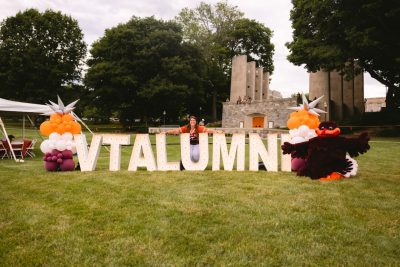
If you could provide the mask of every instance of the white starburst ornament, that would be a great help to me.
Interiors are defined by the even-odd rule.
[[[42,115],[50,115],[54,113],[58,113],[62,115],[65,114],[69,113],[75,109],[75,105],[79,100],[74,101],[66,106],[64,104],[60,98],[58,95],[58,104],[55,103],[49,100],[50,104],[46,104],[52,111],[47,112]]]
[[[324,96],[322,96],[309,103],[304,94],[302,94],[303,104],[302,104],[297,107],[289,107],[289,109],[298,111],[303,109],[311,114],[319,116],[320,113],[326,113],[326,112],[320,109],[316,108],[316,106],[319,102]]]

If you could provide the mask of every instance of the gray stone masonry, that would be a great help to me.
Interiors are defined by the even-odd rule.
[[[253,60],[252,62],[247,62],[246,82],[246,96],[253,100],[255,99],[255,95],[256,73],[256,64]]]
[[[263,67],[260,67],[256,69],[255,78],[255,95],[254,100],[262,100],[263,98],[262,93],[263,95]]]
[[[254,101],[250,104],[238,104],[230,102],[223,102],[222,127],[227,128],[239,128],[242,122],[244,128],[252,128],[252,121],[253,117],[264,117],[264,128],[270,128],[285,127],[290,114],[294,110],[289,110],[288,107],[293,107],[297,106],[295,98],[285,98],[281,99]]]
[[[348,81],[341,76],[339,72],[335,71],[328,72],[320,70],[314,73],[310,73],[309,78],[309,93],[310,101],[323,95],[324,95],[324,99],[318,104],[318,108],[328,111],[328,114],[324,115],[327,120],[341,121],[350,118],[355,115],[360,116],[364,111],[364,78],[362,73],[354,77],[354,79]]]
[[[270,73],[266,72],[263,74],[262,91],[262,99],[268,99],[269,85],[269,74]]]
[[[231,81],[230,100],[232,103],[236,103],[239,97],[243,100],[243,99],[246,94],[246,88],[247,66],[247,56],[243,55],[239,56],[235,56],[232,60],[232,76]]]

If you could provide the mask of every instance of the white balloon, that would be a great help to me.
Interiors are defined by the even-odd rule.
[[[66,145],[68,146],[72,146],[76,144],[75,143],[74,141],[66,141]]]
[[[293,138],[292,138],[290,142],[290,143],[295,144],[303,142],[307,141],[302,137],[298,136],[297,136]]]
[[[72,141],[73,137],[73,135],[69,132],[65,132],[67,133],[62,134],[61,138],[66,141]]]
[[[302,125],[298,128],[299,136],[306,138],[304,137],[307,137],[309,130],[310,130],[308,126],[306,125]]]
[[[57,141],[55,145],[56,149],[60,151],[64,151],[66,148],[66,141],[62,140],[58,140],[60,141]]]
[[[289,133],[292,138],[298,136],[298,130],[296,127],[295,129],[289,130]]]
[[[48,145],[47,145],[50,150],[50,151],[54,149],[55,149],[55,143],[53,141],[49,140]]]
[[[51,133],[49,136],[49,140],[53,140],[55,141],[60,139],[61,137],[61,135],[59,133],[55,132]]]
[[[75,154],[77,153],[76,145],[75,147],[74,145],[71,149],[72,153]]]
[[[317,136],[316,132],[312,130],[311,132],[311,129],[309,133],[308,131],[308,135],[307,138],[309,139],[313,138]]]
[[[49,144],[49,140],[45,140],[41,143],[40,147],[41,151],[45,154],[46,153],[51,152],[51,150],[48,145]]]

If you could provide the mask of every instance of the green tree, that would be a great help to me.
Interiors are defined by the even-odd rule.
[[[339,0],[335,1],[331,0],[312,1],[308,0],[294,0],[291,16],[293,31],[293,41],[286,45],[290,50],[289,60],[296,65],[305,64],[307,71],[316,71],[320,69],[341,71],[347,78],[366,70],[370,75],[388,88],[386,99],[388,109],[393,109],[400,106],[400,37],[400,6],[397,0]]]
[[[273,72],[273,66],[272,58],[274,47],[270,41],[272,35],[272,31],[263,25],[253,20],[243,18],[243,13],[235,6],[228,5],[227,2],[219,2],[214,5],[215,6],[202,2],[195,9],[184,8],[175,19],[183,26],[184,40],[199,47],[202,54],[203,61],[206,68],[206,76],[209,83],[207,94],[207,99],[212,99],[210,102],[211,112],[213,120],[217,120],[217,104],[225,100],[229,94],[229,78],[230,74],[231,60],[234,55],[243,54],[248,55],[251,60],[255,60],[259,66],[264,66],[266,71]]]
[[[38,102],[45,102],[49,99],[53,99],[57,94],[63,96],[65,86],[69,86],[80,81],[82,61],[86,53],[86,45],[83,40],[83,35],[76,20],[59,12],[48,10],[42,13],[34,9],[28,9],[4,20],[0,25],[0,96],[16,100]]]
[[[179,115],[196,110],[200,106],[199,101],[204,98],[203,93],[202,67],[199,51],[191,45],[182,43],[182,32],[180,27],[176,22],[158,20],[153,17],[142,18],[134,17],[128,22],[106,30],[105,35],[93,44],[91,51],[91,57],[88,61],[89,68],[84,82],[92,91],[88,92],[93,96],[93,105],[107,117],[113,112],[118,112],[121,122],[130,126],[135,118],[141,118],[145,120],[162,117],[164,109],[167,113],[167,118],[177,119]]]
[[[271,42],[272,32],[269,28],[262,24],[254,20],[244,18],[236,21],[232,30],[230,33],[230,39],[229,43],[230,53],[230,57],[237,55],[247,55],[250,61],[255,61],[258,66],[263,66],[265,71],[272,73],[274,69],[272,56],[274,52],[274,46]]]

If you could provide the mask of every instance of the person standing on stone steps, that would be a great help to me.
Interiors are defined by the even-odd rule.
[[[197,118],[194,116],[190,116],[188,125],[183,126],[178,128],[169,130],[164,133],[167,134],[175,134],[175,135],[183,133],[189,133],[190,135],[190,157],[193,162],[198,162],[200,157],[199,137],[199,133],[223,133],[222,131],[212,130],[213,129],[208,129],[204,126],[199,126],[197,122]],[[184,170],[184,168],[181,160],[180,165],[181,170]]]

